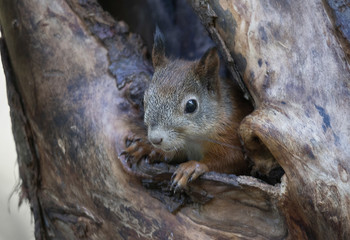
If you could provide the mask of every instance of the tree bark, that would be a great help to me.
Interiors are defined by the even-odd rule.
[[[244,144],[255,164],[256,171],[266,172],[266,168],[274,158],[286,173],[279,191],[280,195],[281,211],[285,217],[290,234],[295,238],[324,239],[345,239],[350,236],[349,179],[350,140],[349,136],[350,124],[348,120],[350,115],[349,69],[348,46],[349,35],[343,34],[336,36],[333,30],[338,27],[348,34],[349,26],[346,21],[333,23],[325,11],[333,12],[337,19],[342,19],[340,9],[329,9],[333,1],[325,1],[321,3],[317,1],[271,1],[210,1],[206,4],[202,1],[193,1],[193,6],[212,36],[221,47],[229,65],[237,64],[239,73],[254,99],[256,110],[242,122],[240,131]],[[344,4],[342,12],[350,11],[350,7]]]
[[[149,164],[145,161],[130,165],[124,151],[127,146],[146,137],[142,125],[142,96],[153,71],[146,56],[146,49],[138,35],[130,33],[125,22],[116,21],[99,7],[97,1],[59,0],[54,1],[0,0],[0,23],[2,30],[1,52],[7,81],[8,95],[18,156],[23,195],[30,202],[35,221],[35,235],[37,239],[283,239],[346,239],[350,234],[350,197],[349,178],[350,108],[348,42],[346,36],[335,35],[334,23],[326,14],[332,12],[330,2],[296,1],[189,1],[221,52],[231,73],[254,103],[256,110],[243,121],[240,132],[247,154],[255,164],[254,173],[270,175],[273,168],[280,165],[285,172],[280,184],[270,185],[254,177],[208,173],[190,185],[189,190],[179,193],[172,193],[167,186],[175,166],[163,163]]]

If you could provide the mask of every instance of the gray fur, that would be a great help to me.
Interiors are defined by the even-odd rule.
[[[201,143],[207,139],[215,132],[218,127],[218,117],[224,113],[231,114],[227,109],[231,109],[232,105],[227,93],[228,90],[226,86],[219,82],[219,88],[214,91],[207,88],[207,81],[214,81],[211,79],[200,79],[201,75],[195,72],[199,62],[190,62],[181,60],[168,61],[162,68],[157,68],[155,72],[149,87],[146,91],[144,99],[145,107],[145,123],[148,128],[148,137],[160,137],[164,139],[160,146],[156,146],[167,152],[172,151],[184,151],[188,157],[195,160],[199,160],[203,156]],[[198,108],[195,113],[185,113],[185,103],[191,96],[197,99],[198,104]]]

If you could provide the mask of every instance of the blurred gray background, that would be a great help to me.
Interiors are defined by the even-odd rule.
[[[11,194],[19,182],[18,171],[18,165],[16,162],[16,153],[14,141],[11,128],[11,122],[9,112],[9,108],[7,100],[6,85],[2,64],[0,58],[0,240],[29,240],[34,239],[34,229],[33,222],[28,203],[24,202],[20,208],[18,208],[19,197],[19,193],[15,192],[10,199]]]

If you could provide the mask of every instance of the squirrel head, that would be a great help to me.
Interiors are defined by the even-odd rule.
[[[154,146],[159,148],[166,152],[170,152],[185,149],[188,144],[208,138],[214,129],[223,110],[220,88],[219,67],[220,63],[216,48],[209,49],[199,61],[170,60],[166,57],[163,36],[157,28],[155,35],[154,45],[152,53],[152,60],[155,71],[153,77],[149,86],[145,93],[144,100],[145,114],[144,118],[148,131],[148,139]]]

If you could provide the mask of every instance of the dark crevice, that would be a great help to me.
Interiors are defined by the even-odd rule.
[[[252,163],[252,168],[251,175],[271,185],[275,185],[276,184],[281,183],[281,179],[284,174],[285,173],[283,169],[278,163],[268,148],[260,138],[253,133],[249,138],[250,139],[245,139],[246,154]]]
[[[262,173],[258,172],[255,174],[255,177],[271,185],[273,185],[281,183],[281,179],[285,172],[284,172],[283,168],[279,166],[279,167],[274,168],[271,170],[270,171],[268,175],[260,174]]]
[[[170,56],[177,58],[183,58],[192,60],[201,57],[207,49],[214,45],[208,34],[191,7],[186,0],[166,0],[162,1],[154,0],[122,0],[118,1],[98,0],[105,11],[108,11],[117,21],[125,21],[129,26],[131,32],[138,33],[142,38],[150,53],[153,45],[153,35],[157,24],[163,33],[165,38],[167,53]]]

